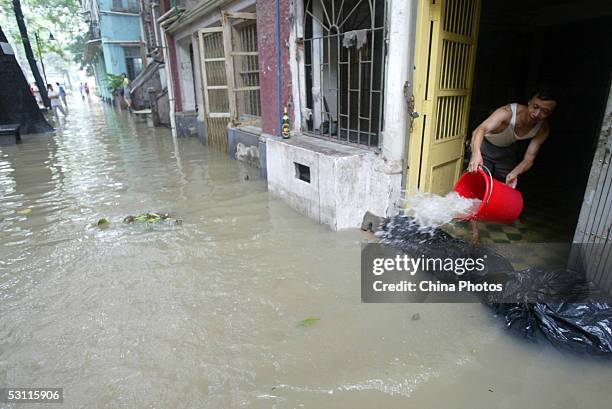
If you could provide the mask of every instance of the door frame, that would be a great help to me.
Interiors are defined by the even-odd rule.
[[[446,4],[457,0],[418,1],[414,58],[414,83],[413,88],[414,114],[412,111],[411,130],[408,145],[408,164],[406,186],[408,191],[419,190],[441,193],[439,185],[452,186],[461,174],[465,142],[467,138],[468,124],[476,58],[481,0],[473,0],[471,27],[468,35],[460,35],[445,29],[446,24],[444,20],[446,11],[450,9]],[[453,62],[452,57],[462,55],[443,49],[443,40],[469,45],[469,55],[463,66],[456,65],[465,77],[465,86],[461,88],[441,88],[441,78],[444,71],[456,77],[456,71],[451,68]],[[439,140],[435,140],[439,125],[447,126],[446,122],[442,123],[441,114],[453,112],[450,108],[461,115],[454,115],[453,136]],[[456,166],[441,184],[434,180],[433,170],[436,165],[452,164]],[[439,104],[442,97],[465,97],[459,108],[451,102],[447,105]],[[448,157],[446,163],[444,156],[449,152],[453,152],[453,156]],[[448,24],[459,24],[453,20]],[[449,59],[444,59],[446,51]]]

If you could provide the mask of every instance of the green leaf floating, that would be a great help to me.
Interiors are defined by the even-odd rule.
[[[309,317],[299,322],[298,325],[304,327],[309,327],[313,325],[318,321],[321,319],[319,318]]]
[[[172,219],[168,213],[156,212],[150,212],[148,213],[142,213],[135,216],[131,215],[128,216],[123,219],[123,222],[127,224],[131,224],[135,222],[150,223],[155,223],[163,221],[168,221],[173,222],[177,225],[180,225],[182,221],[181,219]]]
[[[21,215],[27,215],[31,213],[32,211],[32,209],[28,208],[23,209],[17,210],[17,213]]]
[[[105,228],[109,226],[110,224],[110,223],[106,218],[102,218],[98,220],[97,225],[97,226],[101,228]]]

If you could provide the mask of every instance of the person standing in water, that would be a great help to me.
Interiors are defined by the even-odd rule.
[[[48,90],[47,94],[50,101],[51,107],[53,110],[55,119],[59,119],[58,110],[61,111],[65,118],[67,114],[62,105],[60,99],[60,95],[59,91],[54,90],[51,84],[47,85]]]
[[[123,96],[125,101],[127,105],[128,111],[131,112],[132,110],[132,104],[130,92],[130,81],[127,77],[125,73],[124,72],[121,76],[123,80]]]
[[[66,111],[67,112],[69,111],[68,108],[66,100],[66,93],[64,87],[58,82],[56,82],[57,87],[59,92],[60,98],[63,104]]]
[[[492,176],[513,188],[517,186],[519,176],[529,170],[533,165],[540,148],[547,138],[550,130],[546,119],[553,113],[557,105],[555,96],[546,87],[541,87],[525,105],[514,103],[498,108],[472,132],[471,148],[472,154],[467,170],[474,173],[483,165],[491,171]],[[530,140],[527,150],[521,161],[518,160],[518,141]],[[479,234],[476,222],[472,221],[472,235],[475,242],[479,241]]]

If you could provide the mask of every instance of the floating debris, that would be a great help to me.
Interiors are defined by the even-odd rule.
[[[307,327],[314,325],[316,322],[320,320],[320,318],[319,318],[310,317],[303,320],[298,323],[298,326]]]
[[[175,225],[182,225],[182,220],[178,218],[171,217],[169,213],[153,212],[148,212],[135,215],[129,215],[124,218],[123,221],[124,224],[133,224],[137,223],[142,224],[154,224],[162,222]],[[111,222],[105,218],[101,218],[92,226],[100,228],[106,228],[110,226]]]
[[[103,229],[108,227],[110,226],[110,222],[109,220],[105,218],[100,218],[96,224],[96,226]]]
[[[183,224],[181,219],[171,217],[169,213],[155,212],[148,212],[146,213],[142,213],[135,216],[133,215],[129,215],[122,220],[126,224],[132,224],[137,222],[146,223],[156,223],[164,221],[171,222],[177,225]]]
[[[27,215],[31,213],[32,213],[32,209],[28,208],[24,208],[26,209],[21,209],[16,211],[17,214],[22,215]]]

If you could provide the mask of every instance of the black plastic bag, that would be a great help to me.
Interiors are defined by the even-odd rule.
[[[412,218],[404,216],[396,216],[385,223],[378,234],[382,242],[396,247],[409,254],[423,255],[427,257],[480,257],[487,254],[487,266],[484,271],[466,273],[459,277],[477,283],[486,281],[504,284],[504,294],[487,292],[479,293],[482,302],[491,307],[499,316],[503,317],[508,327],[530,339],[535,340],[541,335],[557,347],[581,353],[612,357],[612,305],[607,294],[600,293],[584,277],[573,272],[561,269],[547,271],[537,268],[515,271],[511,263],[498,253],[484,247],[472,245],[462,240],[454,238],[442,230],[438,229],[428,232],[421,231]],[[436,278],[448,282],[454,282],[460,279],[453,272],[433,271]]]

